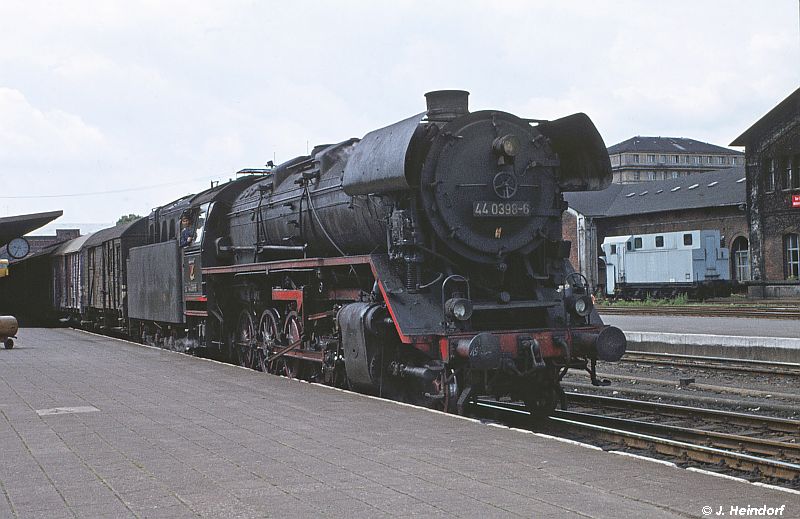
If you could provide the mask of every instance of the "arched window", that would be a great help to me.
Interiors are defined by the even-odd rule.
[[[733,273],[735,281],[743,282],[751,280],[749,256],[749,245],[748,241],[745,237],[740,236],[733,241],[731,249],[731,257],[733,264]]]
[[[176,236],[176,223],[174,219],[172,219],[171,221],[170,219],[169,232],[169,239],[174,239]]]
[[[162,221],[161,228],[161,236],[160,241],[162,242],[167,241],[168,237],[167,232],[167,225],[166,220]]]
[[[149,226],[149,230],[148,243],[155,243],[156,241],[154,224],[151,223]]]
[[[797,233],[784,235],[784,255],[785,275],[786,279],[796,280],[800,278],[800,240]]]

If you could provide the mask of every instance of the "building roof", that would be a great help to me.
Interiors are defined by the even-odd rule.
[[[64,214],[62,210],[48,212],[37,213],[0,218],[0,246],[4,246],[16,237],[20,237],[49,223]]]
[[[730,146],[748,146],[767,131],[774,127],[787,123],[800,114],[800,88],[798,88],[774,108],[762,117],[743,133],[732,142]]]
[[[711,207],[739,205],[745,203],[745,171],[743,166],[690,175],[676,179],[645,182],[633,184],[612,184],[607,190],[591,192],[572,192],[564,193],[564,198],[575,211],[587,216],[613,217],[638,214]]]
[[[614,154],[627,152],[652,153],[689,153],[706,154],[711,153],[716,154],[739,155],[743,155],[741,152],[727,148],[687,138],[635,136],[612,146],[608,148],[608,154]]]

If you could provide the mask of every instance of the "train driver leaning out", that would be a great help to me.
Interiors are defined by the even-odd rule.
[[[193,243],[195,236],[194,230],[192,228],[191,216],[187,213],[183,213],[181,217],[181,229],[179,243],[179,247],[185,247]]]

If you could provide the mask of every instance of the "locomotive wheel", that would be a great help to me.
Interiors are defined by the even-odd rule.
[[[527,410],[531,413],[531,418],[537,420],[551,415],[556,408],[559,401],[559,393],[557,388],[548,384],[537,384],[527,391],[523,397]]]
[[[256,350],[256,336],[254,323],[252,313],[247,310],[242,310],[239,315],[233,343],[237,363],[241,366],[251,368],[255,367],[254,357]]]
[[[268,308],[261,313],[257,330],[258,354],[258,365],[262,372],[269,373],[270,371],[266,361],[268,357],[273,351],[278,343],[279,337],[278,321],[277,312],[273,309]]]
[[[297,311],[289,311],[284,321],[283,332],[287,345],[296,342],[302,338],[302,323]],[[300,374],[300,360],[287,357],[282,357],[276,361],[276,371],[280,374],[292,378],[297,378]]]
[[[449,413],[455,413],[457,410],[457,404],[459,393],[459,389],[455,372],[448,368],[443,370],[437,379],[433,381],[434,387],[438,389],[438,394],[442,395],[442,399],[436,400],[432,408]]]
[[[297,359],[288,359],[283,357],[277,359],[271,363],[270,373],[291,378],[297,378],[298,372]]]
[[[9,338],[8,338],[4,341],[4,345],[5,349],[13,349],[14,345],[14,343],[13,339]]]

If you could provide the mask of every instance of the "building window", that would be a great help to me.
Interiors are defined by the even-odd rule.
[[[686,246],[691,246],[692,244],[692,235],[690,234],[684,234],[683,237],[683,244]]]
[[[634,248],[637,249],[641,249],[642,247],[642,239],[641,237],[638,237],[634,238]]]
[[[672,173],[671,171],[671,178],[673,179],[677,179],[679,176],[678,172],[673,171]]]
[[[740,282],[751,281],[750,269],[748,240],[745,238],[740,236],[734,240],[732,245],[734,269],[733,270],[736,280]]]
[[[640,173],[639,171],[635,171],[634,173],[633,171],[633,180],[638,181],[640,180]]]
[[[788,156],[783,159],[784,173],[783,190],[788,190],[792,188],[793,184],[793,173],[791,160]]]
[[[725,165],[725,157],[721,156],[722,157],[718,157],[718,164],[721,165]]]
[[[776,182],[776,168],[775,159],[770,159],[767,165],[766,186],[766,192],[772,192],[775,190]]]
[[[630,157],[632,157],[632,161],[634,164],[638,164],[640,161],[640,159],[639,154],[634,154]]]
[[[798,157],[800,156],[794,155],[793,159],[787,158],[787,161],[792,169],[792,189],[796,190],[800,188],[800,171],[798,171],[798,166],[800,166],[798,163]]]
[[[712,164],[713,158],[712,156],[707,156],[707,164]]]
[[[677,164],[679,163],[679,156],[677,155],[673,155],[672,158],[672,163]]]
[[[800,239],[798,238],[798,234],[787,234],[784,238],[785,268],[785,275],[786,279],[797,280],[800,276]]]
[[[654,164],[656,161],[656,156],[655,154],[651,154],[647,156],[648,163]]]
[[[650,171],[649,174],[649,179],[651,180],[655,180],[656,178],[656,172],[654,171]]]
[[[664,237],[662,236],[656,236],[655,239],[655,246],[658,248],[660,248],[664,246]]]
[[[667,156],[665,155],[661,155],[660,160],[661,163],[666,163],[667,161]]]

